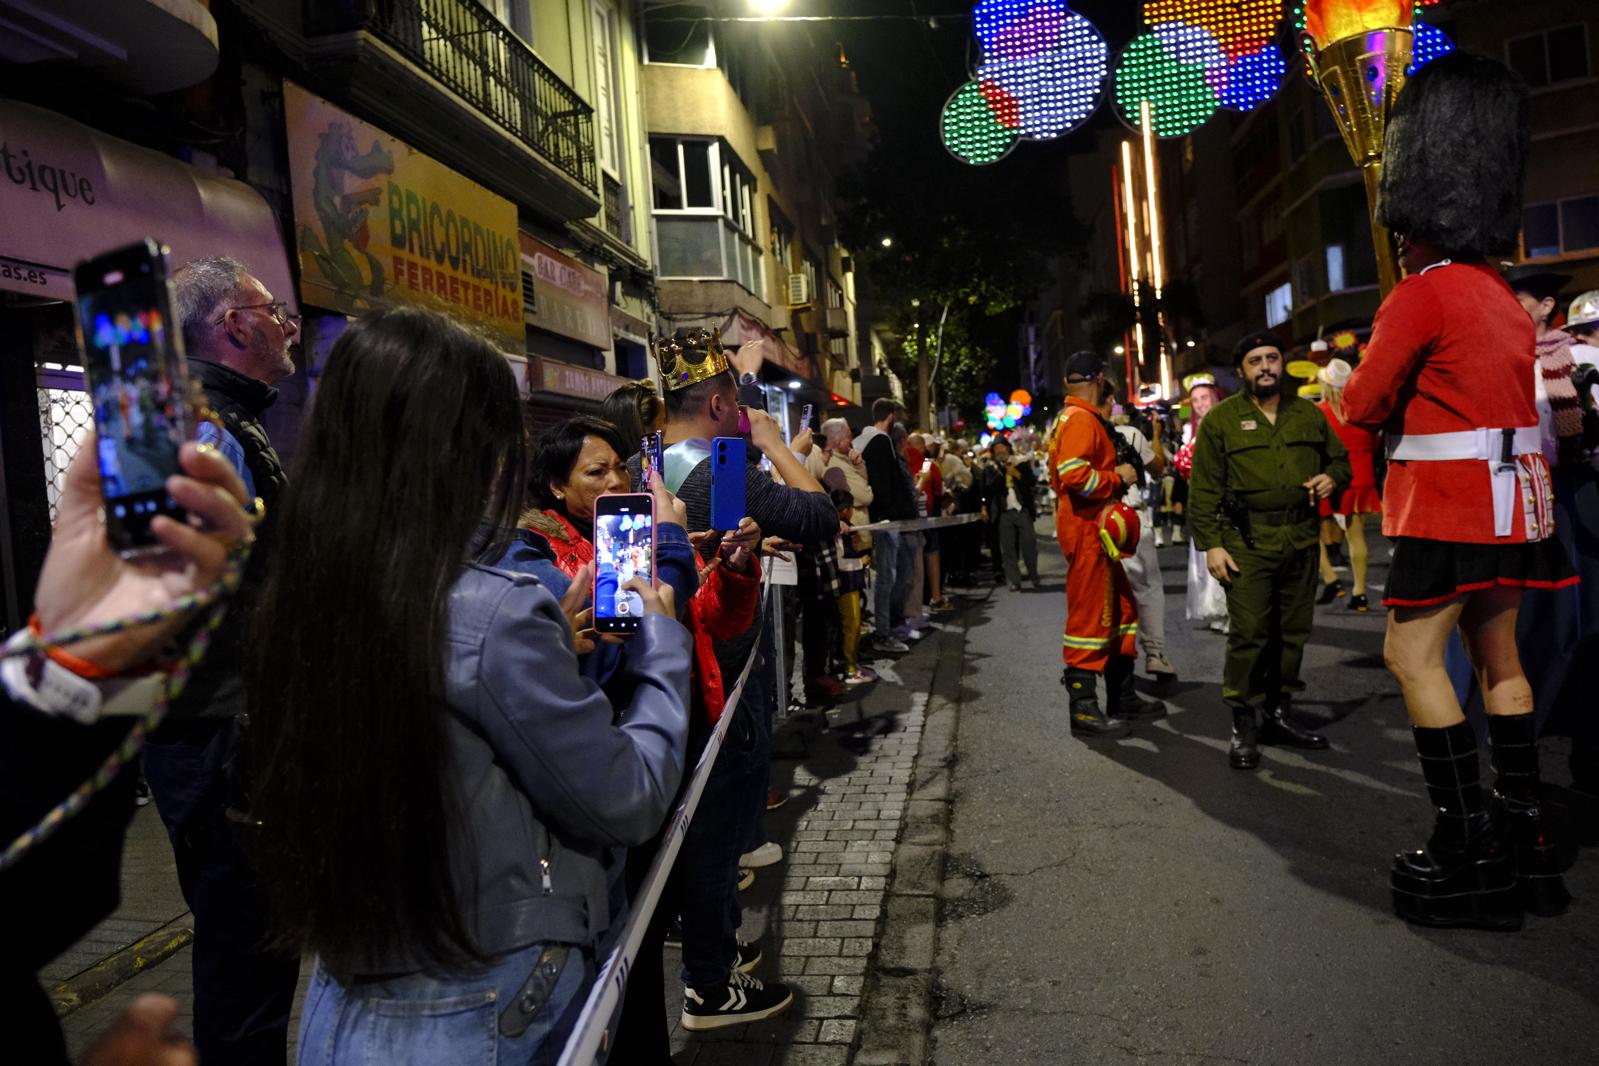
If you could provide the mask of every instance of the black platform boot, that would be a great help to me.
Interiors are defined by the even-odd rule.
[[[1575,858],[1574,849],[1562,847],[1540,800],[1538,754],[1532,713],[1510,716],[1488,715],[1495,779],[1493,793],[1513,849],[1518,889],[1523,907],[1539,916],[1554,916],[1565,912],[1571,899],[1561,876]]]
[[[1096,690],[1098,674],[1089,670],[1067,667],[1063,674],[1062,683],[1067,689],[1069,696],[1070,730],[1075,735],[1106,738],[1125,737],[1132,729],[1125,719],[1109,716],[1100,706]]]
[[[1515,868],[1510,849],[1488,809],[1480,783],[1476,738],[1471,726],[1464,722],[1444,729],[1413,727],[1413,733],[1429,796],[1436,813],[1435,828],[1423,851],[1395,854],[1391,870],[1392,898],[1396,914],[1407,921],[1428,926],[1468,926],[1500,930],[1520,929],[1523,919],[1516,888]]]
[[[1326,737],[1298,726],[1288,716],[1291,706],[1291,697],[1285,693],[1278,697],[1275,706],[1264,712],[1259,734],[1259,743],[1299,748],[1309,750],[1324,750],[1330,746]]]
[[[1233,727],[1229,755],[1229,763],[1232,768],[1242,770],[1252,769],[1259,765],[1260,755],[1257,745],[1258,728],[1256,714],[1253,709],[1232,707]]]
[[[1127,719],[1153,718],[1167,715],[1167,709],[1161,701],[1143,699],[1136,691],[1134,679],[1134,659],[1112,655],[1108,662],[1105,674],[1108,712],[1112,717]]]

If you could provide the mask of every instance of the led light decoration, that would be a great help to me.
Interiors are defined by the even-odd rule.
[[[1254,109],[1277,93],[1286,73],[1287,61],[1272,39],[1282,18],[1281,0],[1147,0],[1142,11],[1149,30],[1133,40],[1121,56],[1116,70],[1115,100],[1124,123],[1141,130],[1143,104],[1147,101],[1157,137],[1185,136],[1213,115],[1219,107],[1242,112]]]
[[[1433,60],[1455,50],[1455,45],[1441,29],[1426,23],[1416,22],[1413,26],[1413,43],[1412,60],[1407,69],[1407,77],[1412,76],[1422,67]]]
[[[997,392],[991,392],[985,396],[984,414],[987,425],[993,431],[1014,429],[1032,410],[1032,396],[1025,390],[1018,389],[1011,394],[1008,401]]]
[[[1096,109],[1108,68],[1109,50],[1102,34],[1089,20],[1070,10],[1066,0],[981,0],[973,10],[974,31],[982,47],[982,59],[974,80],[958,88],[944,107],[941,124],[944,145],[954,156],[976,166],[1002,159],[1020,139],[1045,140],[1060,137],[1081,125]]]

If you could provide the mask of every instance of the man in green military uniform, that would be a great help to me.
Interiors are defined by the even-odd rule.
[[[1236,769],[1251,769],[1259,763],[1258,742],[1324,750],[1328,740],[1293,723],[1288,716],[1292,696],[1304,688],[1299,676],[1304,647],[1312,627],[1318,552],[1319,502],[1351,481],[1347,452],[1321,411],[1312,403],[1282,390],[1285,375],[1281,341],[1268,332],[1245,337],[1235,349],[1234,364],[1245,389],[1213,407],[1201,422],[1194,447],[1188,511],[1193,538],[1212,575],[1226,586],[1230,627],[1223,676],[1223,697],[1234,715],[1229,763]]]

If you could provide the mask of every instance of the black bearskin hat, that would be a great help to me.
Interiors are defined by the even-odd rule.
[[[1526,85],[1506,66],[1485,57],[1455,52],[1435,59],[1418,71],[1398,96],[1387,122],[1377,219],[1395,233],[1429,239],[1453,257],[1478,258],[1513,248],[1520,226],[1525,165],[1529,149],[1529,100]]]

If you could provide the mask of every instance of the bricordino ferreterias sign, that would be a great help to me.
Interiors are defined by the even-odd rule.
[[[449,312],[487,331],[509,351],[524,350],[524,334],[520,245],[515,206],[381,130],[354,117],[296,85],[285,82],[285,108],[302,302],[350,314],[396,304],[418,304]]]

